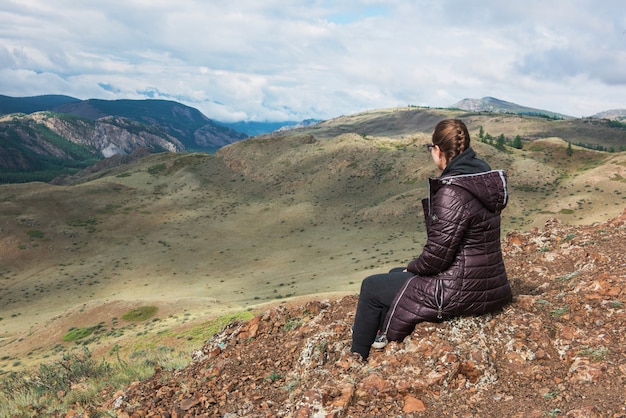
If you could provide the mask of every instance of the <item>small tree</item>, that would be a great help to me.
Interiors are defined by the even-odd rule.
[[[502,151],[505,149],[505,145],[506,139],[503,133],[498,137],[497,141],[496,146],[497,149]]]
[[[522,140],[520,136],[521,135],[516,135],[512,144],[513,147],[517,149],[522,149],[523,145],[522,144]]]
[[[568,141],[567,151],[566,149],[567,156],[572,156],[573,152],[573,151],[572,147],[571,142]]]

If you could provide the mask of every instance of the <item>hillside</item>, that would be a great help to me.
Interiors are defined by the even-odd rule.
[[[149,125],[155,125],[160,127],[171,136],[177,138],[188,151],[213,151],[219,148],[247,137],[247,135],[226,127],[211,120],[196,109],[177,102],[164,100],[110,100],[91,99],[83,101],[69,103],[53,108],[55,112],[78,116],[96,120],[107,116],[121,117]]]
[[[60,340],[70,328],[100,325],[115,337],[100,335],[80,343],[104,356],[116,344],[121,356],[131,356],[145,347],[163,344],[164,333],[170,335],[167,344],[200,346],[208,336],[200,332],[183,341],[172,338],[170,331],[185,322],[202,323],[218,315],[249,310],[256,312],[297,299],[336,300],[339,295],[355,295],[364,276],[404,264],[420,252],[425,233],[421,222],[420,199],[427,195],[427,177],[437,174],[424,147],[437,120],[462,114],[469,124],[476,151],[494,167],[508,170],[510,203],[503,216],[505,234],[524,233],[543,227],[549,219],[558,218],[563,224],[546,238],[537,231],[529,239],[537,252],[509,252],[515,263],[550,255],[549,250],[561,251],[580,227],[612,232],[614,250],[619,250],[620,237],[606,220],[619,216],[626,205],[626,152],[600,152],[574,146],[570,157],[565,139],[555,134],[569,131],[584,143],[601,136],[617,143],[624,140],[624,131],[605,124],[581,124],[585,129],[572,129],[569,121],[473,114],[467,112],[408,108],[380,110],[342,117],[310,127],[249,139],[224,147],[214,154],[159,153],[139,158],[125,165],[87,171],[62,185],[38,183],[0,185],[0,345],[5,353],[0,360],[0,373],[6,374],[51,360],[72,351],[77,346]],[[146,305],[158,306],[159,321],[117,337],[118,319],[130,308]],[[524,148],[500,150],[476,140],[481,125],[489,134],[524,135]],[[518,273],[512,264],[509,270],[530,283],[517,282],[519,295],[541,285],[536,280],[547,280],[538,264],[528,264]],[[343,298],[343,312],[353,309],[353,301]],[[579,244],[584,249],[602,242],[591,240]],[[558,268],[580,270],[562,262]],[[571,257],[585,257],[573,251]]]
[[[367,269],[377,270],[414,257],[423,239],[419,200],[427,194],[426,178],[437,174],[423,148],[434,123],[446,114],[442,111],[393,112],[391,122],[383,112],[382,128],[374,128],[378,113],[328,121],[305,132],[294,132],[283,136],[254,138],[225,147],[214,154],[156,154],[119,167],[92,173],[65,186],[38,184],[0,186],[0,219],[4,228],[0,239],[5,271],[12,271],[2,298],[5,319],[14,311],[29,311],[24,303],[47,301],[41,296],[58,293],[62,304],[53,303],[59,313],[83,299],[85,290],[91,299],[108,299],[113,287],[119,298],[133,298],[145,282],[140,277],[150,277],[150,284],[161,294],[184,296],[206,295],[232,306],[247,306],[276,298],[337,290],[354,290]],[[505,230],[523,230],[542,225],[548,217],[559,216],[569,224],[581,224],[603,221],[622,212],[626,194],[626,153],[605,153],[575,147],[572,157],[567,157],[565,141],[548,137],[525,144],[526,149],[501,152],[486,144],[475,142],[476,151],[494,166],[508,171],[511,199],[504,218]],[[490,127],[514,130],[516,126],[492,121]],[[29,293],[33,286],[43,286],[48,291],[42,295]],[[472,134],[485,119],[470,119]],[[51,277],[65,277],[62,284],[45,283]],[[388,136],[363,134],[387,128]],[[76,298],[66,299],[61,290],[76,292]],[[349,122],[357,134],[333,134],[348,130]],[[404,135],[411,125],[423,130]],[[30,237],[30,231],[40,231],[44,238]],[[6,319],[0,323],[0,330],[14,322]],[[223,279],[219,287],[209,284]],[[88,280],[94,273],[102,277]],[[175,286],[181,280],[188,286]],[[412,121],[403,125],[402,118]]]
[[[33,114],[0,116],[0,183],[32,181],[49,181],[60,175],[72,174],[106,157],[130,154],[139,148],[153,152],[180,152],[185,150],[184,146],[176,139],[157,126],[149,126],[127,119],[116,117],[108,117],[94,120],[46,112],[38,112]]]
[[[366,363],[355,361],[349,354],[351,325],[357,300],[353,295],[331,300],[317,299],[298,305],[283,304],[262,312],[249,321],[234,322],[207,340],[206,344],[191,354],[192,364],[178,371],[158,369],[152,378],[109,395],[100,408],[117,411],[118,416],[212,416],[280,417],[455,416],[524,417],[562,416],[575,417],[618,417],[626,415],[626,311],[624,307],[626,271],[626,210],[620,218],[591,227],[568,227],[552,219],[544,228],[527,233],[510,233],[504,241],[504,253],[515,296],[514,302],[498,314],[461,318],[439,323],[422,323],[403,343],[392,343],[382,350],[375,350]]]
[[[3,112],[46,108],[49,112],[10,114],[0,118],[0,183],[36,181],[49,181],[60,175],[73,174],[101,159],[116,155],[127,155],[140,148],[154,152],[159,150],[212,152],[224,146],[244,139],[248,136],[209,119],[197,110],[173,101],[157,100],[79,100],[64,96],[40,96],[29,98],[14,98],[0,95],[0,107]],[[561,118],[544,112],[491,98],[484,98],[479,101],[471,100],[464,104],[456,104],[468,110],[433,110],[410,107],[378,110],[340,117],[321,123],[311,120],[283,127],[269,136],[290,135],[284,130],[314,134],[319,139],[328,139],[344,133],[387,137],[396,139],[409,136],[419,132],[427,134],[436,118],[448,115],[463,117],[477,133],[481,126],[492,137],[506,135],[510,140],[520,134],[525,141],[553,137],[560,138],[575,145],[601,150],[619,151],[626,149],[626,126],[618,120],[588,118],[584,119]],[[251,123],[229,124],[251,132],[271,128],[272,123]]]
[[[343,116],[319,123],[312,127],[298,130],[299,132],[312,134],[319,138],[327,139],[348,132],[377,137],[381,136],[396,139],[403,139],[419,133],[429,136],[438,120],[448,117],[462,118],[467,124],[473,139],[477,140],[480,127],[494,137],[504,134],[509,140],[519,134],[525,142],[554,137],[573,144],[595,145],[618,150],[626,146],[626,127],[607,120],[589,118],[560,120],[543,117],[455,110],[413,108],[393,108],[389,109],[381,109]],[[269,135],[281,135],[280,132]]]

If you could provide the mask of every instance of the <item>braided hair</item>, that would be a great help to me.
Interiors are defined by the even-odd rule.
[[[438,146],[448,163],[458,155],[470,147],[470,137],[466,125],[461,120],[455,119],[447,119],[439,122],[436,126],[432,136],[432,143]]]

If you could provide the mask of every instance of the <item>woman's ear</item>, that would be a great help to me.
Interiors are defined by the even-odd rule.
[[[438,169],[443,170],[444,170],[447,165],[447,161],[446,161],[444,153],[443,153],[438,145],[433,146],[433,159]]]

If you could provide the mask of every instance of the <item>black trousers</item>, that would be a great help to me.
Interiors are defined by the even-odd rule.
[[[374,341],[377,333],[381,329],[388,311],[395,297],[406,281],[414,275],[412,272],[403,272],[404,267],[400,267],[393,269],[388,273],[369,276],[363,280],[359,297],[353,328],[352,342],[351,351],[361,354],[365,360],[369,355],[371,345]]]

